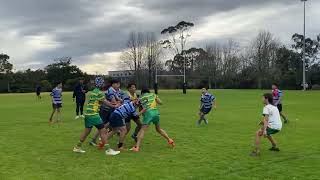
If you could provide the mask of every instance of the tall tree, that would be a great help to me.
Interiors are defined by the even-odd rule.
[[[64,83],[68,81],[67,80],[71,79],[75,79],[80,77],[84,75],[84,73],[76,66],[71,64],[72,62],[72,58],[70,57],[61,57],[63,58],[58,58],[54,60],[56,62],[45,67],[45,69],[47,73],[47,78],[51,84],[57,81],[60,81]]]
[[[138,86],[139,84],[140,86],[141,72],[141,71],[145,54],[145,37],[143,33],[139,32],[131,32],[128,39],[127,44],[126,50],[122,53],[121,58],[122,64],[123,64],[131,69],[129,70],[133,70],[135,74],[135,80]]]
[[[214,84],[214,87],[217,88],[217,84],[219,73],[219,62],[220,62],[222,57],[221,56],[222,48],[220,44],[216,42],[213,43],[206,46],[206,51],[208,55],[208,57],[206,58],[202,67],[200,70],[202,72],[208,77],[208,80],[209,88],[212,88],[212,84]]]
[[[162,46],[167,49],[172,50],[174,54],[174,56],[179,54],[182,55],[182,53],[185,49],[188,38],[191,36],[190,31],[190,30],[194,25],[193,23],[189,22],[182,21],[177,24],[178,25],[173,26],[169,26],[169,27],[162,30],[161,33],[162,34],[167,36],[167,38],[165,40],[161,41]],[[171,60],[168,64],[173,63]]]
[[[316,39],[306,38],[302,35],[296,33],[292,36],[292,41],[293,39],[294,43],[292,46],[297,52],[303,53],[304,43],[304,38],[306,44],[305,51],[306,59],[306,63],[307,67],[311,66],[314,62],[318,60],[318,55],[320,51],[320,34],[319,37],[318,35]]]
[[[8,60],[11,58],[6,54],[0,54],[0,73],[4,73],[6,74],[11,72],[13,68],[13,66]]]
[[[277,48],[278,48],[280,43],[278,41],[270,32],[266,31],[261,31],[254,40],[251,45],[251,49],[250,50],[251,54],[252,66],[255,67],[255,71],[258,83],[258,88],[262,88],[263,82],[269,79],[270,79],[270,75],[271,73],[270,69],[272,69],[275,61]]]
[[[0,74],[3,74],[3,77],[6,82],[7,86],[7,92],[10,92],[11,91],[10,87],[10,83],[12,80],[12,72],[13,66],[8,60],[11,58],[6,54],[2,54],[4,53],[0,54]]]
[[[148,79],[148,83],[149,87],[151,87],[153,78],[155,75],[155,70],[159,64],[159,58],[162,50],[160,45],[157,40],[155,33],[151,32],[147,33],[146,34],[146,42],[147,60]]]
[[[278,82],[283,86],[284,86],[297,89],[300,87],[301,81],[302,72],[301,70],[302,62],[302,58],[300,54],[292,50],[287,48],[284,45],[277,50],[276,67],[276,71],[274,71],[273,78],[276,82]]]

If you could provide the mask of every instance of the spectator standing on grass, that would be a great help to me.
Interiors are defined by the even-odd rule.
[[[41,86],[39,85],[37,85],[36,90],[36,95],[38,99],[41,99]]]
[[[86,93],[88,92],[85,87],[84,83],[84,79],[80,77],[79,82],[74,89],[73,96],[73,101],[76,100],[76,115],[75,119],[84,118],[83,111],[86,98]]]

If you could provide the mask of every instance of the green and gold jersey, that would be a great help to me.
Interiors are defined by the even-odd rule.
[[[144,107],[147,111],[150,110],[157,110],[157,103],[156,99],[158,98],[157,95],[156,95],[152,93],[147,93],[143,95],[140,99],[143,109]]]
[[[86,112],[85,114],[89,116],[99,115],[99,111],[101,104],[101,100],[102,102],[105,98],[104,92],[97,88],[95,88],[90,94],[89,100],[87,106]]]
[[[135,95],[131,95],[131,93],[130,92],[126,93],[129,95],[131,101],[137,100],[138,98],[136,93],[133,94]]]

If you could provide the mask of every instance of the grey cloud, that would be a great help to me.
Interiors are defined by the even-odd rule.
[[[119,51],[125,48],[125,42],[130,31],[134,30],[139,31],[153,31],[160,34],[161,29],[176,23],[181,20],[193,21],[197,26],[197,23],[206,23],[201,21],[204,17],[218,13],[245,7],[248,9],[253,9],[257,7],[270,6],[278,4],[288,5],[299,2],[292,0],[199,0],[129,0],[45,0],[0,0],[0,31],[7,30],[17,30],[20,36],[30,36],[45,34],[51,35],[61,46],[56,49],[48,51],[43,51],[35,55],[34,59],[41,59],[45,65],[51,58],[62,56],[72,56],[76,58],[96,53]],[[126,9],[121,9],[122,6],[129,7],[134,7],[140,9],[143,13],[147,12],[148,15],[140,17]],[[105,20],[107,21],[97,25],[92,22],[93,18],[101,17],[106,14]],[[109,12],[113,16],[108,16]]]

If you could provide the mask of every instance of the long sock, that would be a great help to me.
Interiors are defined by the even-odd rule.
[[[109,144],[105,144],[105,149],[108,150],[110,149],[110,145]]]
[[[79,141],[77,144],[77,147],[81,147],[83,142]]]
[[[123,143],[118,143],[118,148],[121,148],[123,145]]]
[[[204,116],[201,116],[199,121],[199,125],[203,120],[205,120]]]

